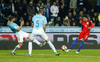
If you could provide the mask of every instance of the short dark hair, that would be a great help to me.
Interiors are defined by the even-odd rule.
[[[87,15],[84,15],[82,16],[88,18]]]
[[[39,8],[39,13],[42,13],[43,12],[43,8]]]
[[[14,17],[15,16],[10,16],[12,17],[9,17],[10,22]]]

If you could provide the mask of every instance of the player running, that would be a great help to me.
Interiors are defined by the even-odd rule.
[[[30,42],[29,43],[30,45],[29,50],[30,48],[29,53],[27,56],[30,56],[32,53],[32,44],[31,40],[33,40],[38,36],[47,42],[47,43],[51,48],[54,52],[55,54],[55,55],[59,56],[60,55],[56,50],[54,46],[50,41],[48,38],[48,36],[46,34],[46,27],[47,21],[46,17],[42,15],[44,11],[43,10],[41,7],[39,10],[39,14],[35,15],[32,19],[32,21],[34,24],[33,30],[30,36],[30,41],[29,39]]]
[[[29,39],[30,35],[30,34],[27,33],[22,31],[21,29],[24,23],[23,20],[20,24],[20,26],[18,26],[15,22],[14,24],[15,19],[12,15],[10,18],[9,16],[9,20],[7,24],[14,33],[16,33],[16,35],[18,39],[18,44],[14,49],[11,54],[13,54],[14,55],[17,49],[18,50],[23,44],[23,38],[25,38]],[[44,45],[46,43],[43,43],[43,44],[38,41],[37,41],[35,38],[33,42],[39,45],[40,45],[40,47]],[[29,45],[28,46],[29,48]]]
[[[83,38],[83,40],[82,40],[79,48],[77,52],[75,53],[79,53],[79,52],[83,46],[84,45],[84,41],[85,43],[88,38],[90,33],[90,29],[94,27],[94,25],[91,20],[88,20],[88,17],[84,15],[83,17],[82,28],[82,32],[80,32],[80,33],[76,39],[72,44],[70,48],[67,50],[65,51],[68,52],[72,49],[72,48],[77,42],[79,39]]]

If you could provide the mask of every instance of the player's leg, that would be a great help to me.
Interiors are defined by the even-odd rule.
[[[83,40],[81,42],[80,46],[77,52],[75,53],[79,53],[84,44],[85,41],[87,40],[90,33],[86,33],[85,35],[84,33]]]
[[[48,38],[48,37],[45,33],[39,37],[43,38],[42,39],[46,41],[50,48],[54,51],[55,55],[59,55],[57,56],[61,55],[56,51],[56,49],[49,39]]]
[[[29,52],[27,56],[32,56],[32,40],[30,39],[29,38],[28,49]]]
[[[18,38],[18,46],[17,44],[11,54],[15,54],[15,53],[23,44],[23,37],[20,36],[16,38]]]
[[[76,38],[76,39],[72,44],[69,49],[66,50],[66,52],[69,52],[77,42],[79,39],[79,37]]]
[[[35,39],[32,41],[41,47],[47,43],[42,43]],[[30,37],[30,33],[27,38],[28,40]]]
[[[81,42],[80,46],[77,52],[75,53],[79,53],[79,52],[83,46],[85,41],[84,38]]]

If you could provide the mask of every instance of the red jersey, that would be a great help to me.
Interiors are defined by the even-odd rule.
[[[88,29],[89,27],[93,28],[94,26],[94,25],[91,20],[89,20],[85,22],[83,20],[82,25],[82,31],[86,33],[86,32],[90,32],[90,29]]]

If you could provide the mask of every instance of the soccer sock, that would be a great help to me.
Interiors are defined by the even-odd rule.
[[[17,50],[21,47],[18,45],[17,45],[12,52],[16,52],[16,50]]]
[[[77,43],[78,39],[76,39],[72,44],[70,48],[71,50],[73,46]]]
[[[55,52],[57,52],[53,44],[49,41],[50,42],[47,42],[51,49]]]
[[[78,50],[78,53],[80,51],[84,44],[84,41],[82,41]]]
[[[35,39],[32,41],[38,45],[42,44],[37,40]]]
[[[32,54],[32,42],[29,42],[28,45],[29,54]]]

